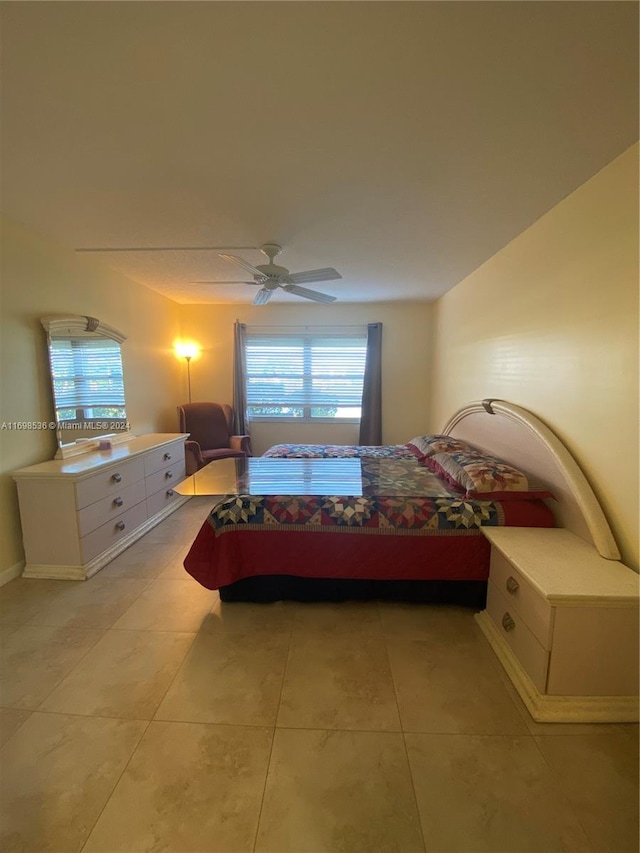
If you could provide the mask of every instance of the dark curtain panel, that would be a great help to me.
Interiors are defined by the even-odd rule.
[[[382,371],[381,356],[382,334],[382,323],[368,324],[367,343],[367,349],[363,387],[362,406],[359,440],[359,445],[382,445],[382,416],[381,393],[382,383],[381,379]]]
[[[245,355],[246,325],[236,320],[234,327],[234,352],[233,387],[234,432],[238,435],[248,435],[247,403],[246,398],[245,365],[246,359]]]

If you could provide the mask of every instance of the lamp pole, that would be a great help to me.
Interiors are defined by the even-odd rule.
[[[185,357],[187,364],[188,388],[188,400],[190,404],[192,402],[191,393],[190,365],[190,363],[192,356],[187,354]]]

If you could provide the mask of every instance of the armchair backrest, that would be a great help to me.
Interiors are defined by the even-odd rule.
[[[188,403],[178,407],[180,426],[180,432],[190,433],[190,438],[198,443],[203,451],[229,447],[231,435],[233,431],[233,410],[229,405],[210,402]]]

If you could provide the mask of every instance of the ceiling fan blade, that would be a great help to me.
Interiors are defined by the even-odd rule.
[[[328,303],[336,301],[336,297],[325,294],[299,286],[295,284],[284,285],[284,290],[288,292],[317,302]]]
[[[262,305],[267,303],[270,299],[274,290],[262,287],[257,293],[253,301],[252,305]]]
[[[253,281],[231,281],[209,280],[201,280],[197,281],[190,281],[189,284],[212,284],[225,285],[244,284],[251,285],[260,286],[260,282]]]
[[[254,275],[263,278],[264,280],[265,276],[259,269],[243,259],[237,256],[228,254],[219,253],[219,257],[236,264],[240,266]]]
[[[333,268],[323,268],[321,269],[309,270],[287,275],[290,283],[297,284],[341,279],[343,277]]]
[[[154,252],[177,251],[215,251],[220,252],[221,249],[231,249],[239,251],[253,250],[257,247],[247,246],[228,246],[224,247],[220,246],[163,246],[161,247],[90,247],[76,248],[75,252]]]

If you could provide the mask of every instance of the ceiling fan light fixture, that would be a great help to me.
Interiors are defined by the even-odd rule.
[[[253,300],[252,305],[262,305],[267,303],[270,299],[273,293],[274,288],[263,287],[258,291]]]

